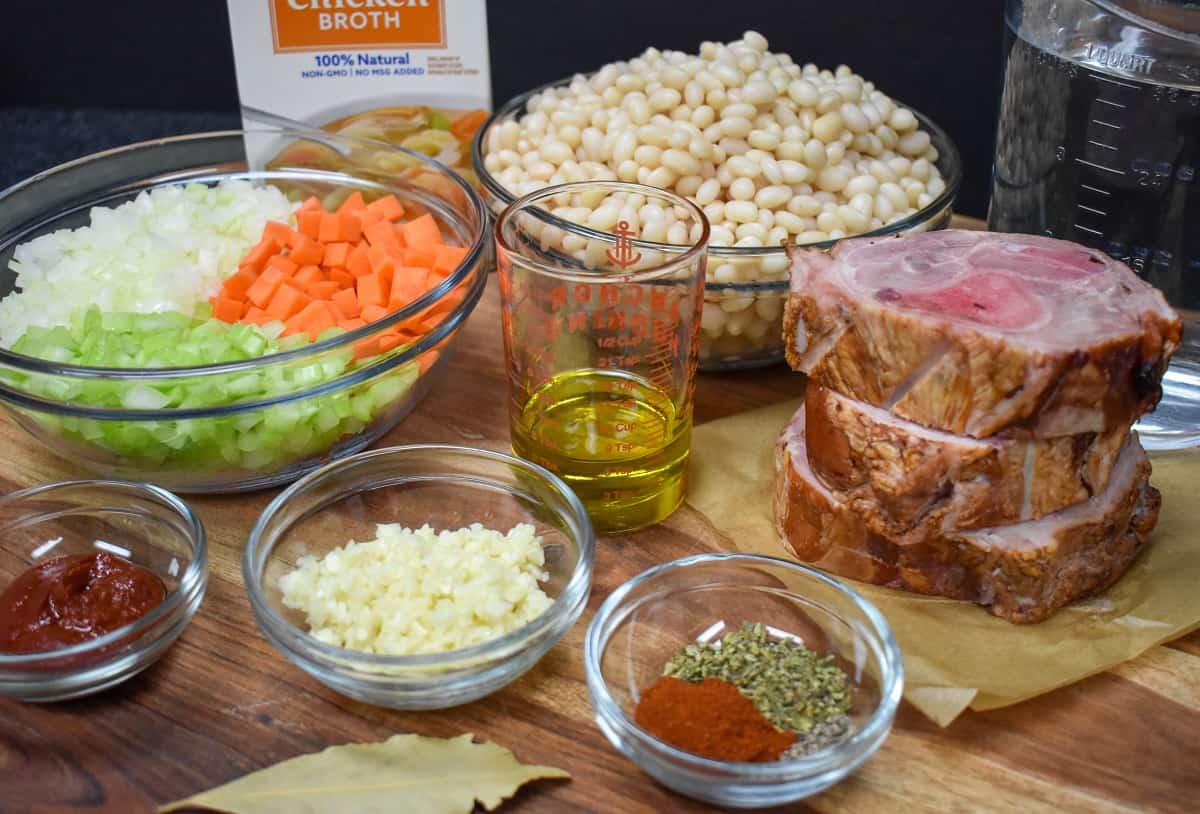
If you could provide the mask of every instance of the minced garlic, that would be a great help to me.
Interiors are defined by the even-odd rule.
[[[415,530],[395,524],[377,524],[375,541],[351,542],[320,557],[300,557],[296,569],[279,580],[284,606],[304,612],[312,635],[329,644],[374,654],[407,655],[443,652],[479,644],[506,634],[539,616],[552,602],[538,584],[546,579],[542,541],[530,524],[517,524],[506,535],[476,523],[466,528],[436,532],[427,525]]]

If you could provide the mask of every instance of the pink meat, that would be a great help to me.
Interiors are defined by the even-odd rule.
[[[1162,373],[1180,338],[1181,323],[1160,294],[1120,262],[1079,245],[1043,237],[949,230],[908,236],[841,241],[830,253],[795,248],[785,330],[789,363],[823,386],[895,413],[902,418],[949,432],[980,437],[1011,430],[1043,437],[1106,431],[1130,423],[1157,403]]]

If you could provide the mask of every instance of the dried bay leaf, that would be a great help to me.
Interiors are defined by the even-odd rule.
[[[413,734],[397,735],[381,743],[334,746],[314,754],[289,759],[203,793],[158,808],[159,814],[196,809],[212,809],[238,814],[384,814],[468,814],[478,801],[488,810],[493,810],[525,783],[542,778],[570,778],[568,772],[552,767],[521,764],[508,749],[493,743],[473,743],[470,733],[451,739],[432,738]]]

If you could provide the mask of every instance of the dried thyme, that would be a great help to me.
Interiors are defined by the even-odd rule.
[[[853,727],[853,723],[849,716],[843,713],[838,713],[823,721],[816,723],[809,732],[801,733],[797,731],[795,743],[782,755],[784,760],[799,758],[822,750],[842,740],[850,734]]]
[[[685,645],[667,664],[663,674],[694,682],[716,677],[735,684],[777,728],[796,732],[800,737],[796,744],[806,753],[823,747],[843,735],[838,732],[843,724],[848,732],[851,688],[848,676],[833,663],[833,657],[820,655],[790,639],[773,639],[761,623],[746,623],[740,630],[727,634],[719,642]],[[838,722],[837,715],[846,720]]]

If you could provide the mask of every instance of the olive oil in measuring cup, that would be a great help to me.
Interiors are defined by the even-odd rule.
[[[709,228],[703,212],[690,200],[655,187],[612,181],[591,181],[547,187],[517,200],[498,217],[495,232],[503,334],[509,384],[509,424],[514,454],[542,465],[566,482],[580,499],[597,531],[609,534],[636,530],[664,520],[684,501]],[[641,239],[638,214],[645,207],[685,227],[686,243],[664,243]]]
[[[584,369],[557,374],[540,386],[529,398],[512,428],[513,452],[560,474],[584,504],[598,529],[632,529],[647,526],[670,516],[684,497],[684,473],[690,445],[691,416],[680,416],[669,394],[642,377],[623,371]]]

